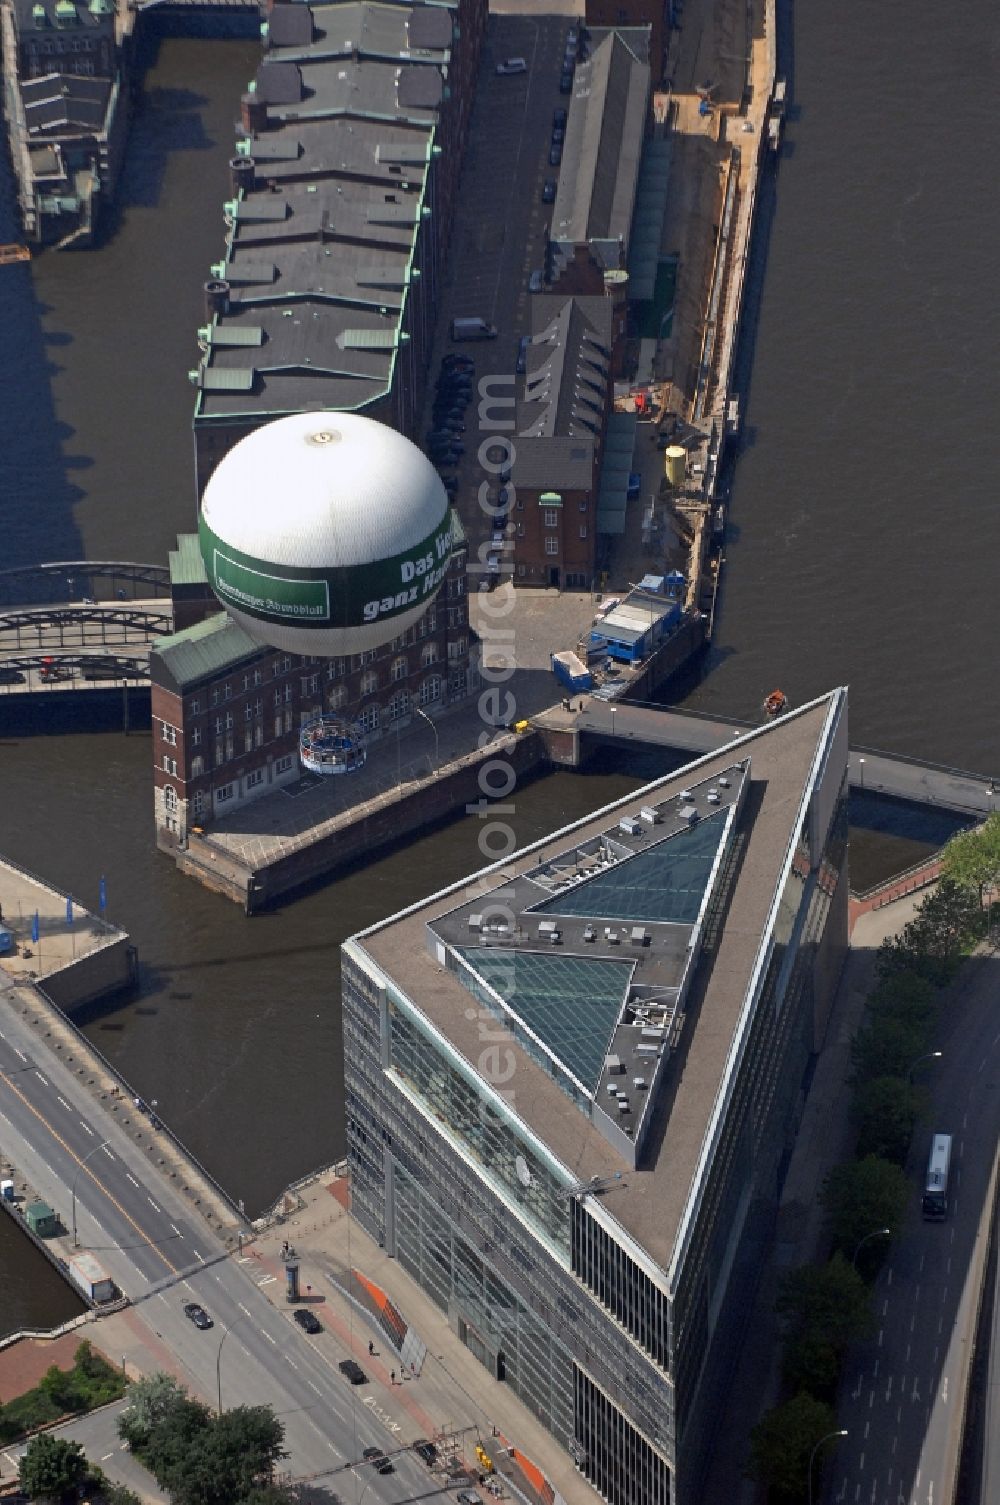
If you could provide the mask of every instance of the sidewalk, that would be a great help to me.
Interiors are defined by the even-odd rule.
[[[762,1414],[780,1400],[780,1336],[774,1310],[778,1281],[784,1271],[823,1257],[826,1253],[825,1216],[818,1194],[830,1169],[853,1154],[855,1133],[849,1117],[850,1096],[845,1082],[850,1070],[850,1043],[859,1026],[873,974],[876,951],[884,939],[910,922],[925,890],[855,917],[848,956],[805,1107],[778,1210],[772,1256],[764,1268],[743,1337],[741,1350],[718,1431],[722,1443],[710,1465],[703,1494],[705,1502],[728,1501],[730,1505],[756,1505],[765,1497],[745,1475],[750,1433]]]
[[[287,1239],[299,1258],[301,1296],[333,1335],[333,1362],[350,1355],[360,1363],[372,1384],[357,1391],[362,1401],[385,1426],[395,1447],[467,1428],[461,1439],[469,1468],[476,1468],[474,1446],[480,1440],[488,1453],[497,1434],[533,1462],[568,1504],[593,1505],[594,1493],[577,1472],[567,1452],[504,1384],[494,1379],[451,1330],[445,1315],[395,1260],[389,1257],[345,1211],[346,1183],[327,1174],[299,1189],[303,1204],[298,1211],[259,1235],[252,1246],[245,1246],[242,1259],[259,1263],[263,1272],[280,1277],[261,1287],[277,1307],[285,1304],[283,1244]],[[401,1363],[376,1315],[343,1294],[352,1268],[383,1291],[409,1327],[408,1352],[416,1337],[428,1348],[421,1365],[416,1343],[418,1375],[403,1374]],[[512,1475],[526,1499],[534,1497],[528,1480],[519,1468]]]

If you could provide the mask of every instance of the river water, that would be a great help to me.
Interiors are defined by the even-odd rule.
[[[997,612],[990,577],[1000,524],[986,494],[986,476],[997,473],[990,394],[981,378],[996,340],[988,232],[978,190],[989,183],[983,69],[995,21],[984,0],[971,0],[960,29],[936,28],[933,47],[899,0],[871,9],[849,0],[844,8],[801,7],[794,49],[795,115],[777,181],[765,190],[766,243],[754,269],[756,335],[748,433],[733,488],[733,529],[712,670],[690,697],[697,708],[753,717],[764,693],[779,683],[795,701],[850,681],[853,739],[991,772],[997,720],[988,662]],[[147,736],[82,735],[0,741],[0,851],[94,906],[100,873],[107,877],[109,915],[133,934],[143,966],[138,998],[85,1020],[86,1033],[232,1193],[258,1211],[290,1180],[342,1152],[339,944],[346,935],[477,867],[476,827],[459,821],[276,912],[248,921],[237,908],[182,878],[153,848]],[[162,560],[177,531],[191,528],[195,509],[190,422],[202,283],[221,247],[234,114],[257,51],[247,43],[169,40],[152,49],[131,137],[117,224],[99,251],[42,258],[0,279],[0,373],[6,442],[0,448],[0,530],[6,564],[61,558]],[[583,776],[558,774],[517,791],[516,829],[524,841],[586,812],[666,768],[652,756],[625,769],[605,762]],[[15,1245],[0,1222],[0,1261],[7,1298],[2,1326],[57,1319],[74,1305],[25,1241]],[[924,850],[917,836],[898,849],[906,856]]]

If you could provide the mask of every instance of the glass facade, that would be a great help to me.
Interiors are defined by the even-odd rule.
[[[846,810],[843,758],[832,758],[819,791],[833,822],[810,849],[808,817],[785,855],[771,858],[771,931],[762,935],[755,971],[748,960],[740,1036],[691,1203],[660,1283],[650,1277],[658,1262],[635,1247],[606,1204],[603,1213],[565,1184],[571,1177],[523,1123],[527,1107],[436,1032],[399,984],[382,978],[360,941],[344,948],[343,987],[347,1105],[352,1211],[434,1300],[455,1332],[497,1380],[507,1384],[570,1452],[583,1476],[611,1505],[687,1505],[696,1497],[746,1311],[766,1252],[823,1002],[834,986],[846,933]],[[549,956],[530,952],[521,977],[513,949],[449,946],[446,966],[483,1005],[484,1040],[498,1017],[517,1034],[495,995],[516,1000],[540,1036],[544,1028],[584,1081],[587,1056],[557,1015],[575,1008],[585,981],[548,968]],[[705,894],[696,869],[714,861],[726,826],[722,811],[679,837],[698,836],[683,883],[674,882],[679,867],[635,868],[652,850],[603,871],[592,882],[630,879],[615,891],[614,918],[639,905],[646,888],[675,884],[665,905],[674,913]],[[754,834],[751,821],[739,820],[705,914],[700,987],[709,988],[733,904]],[[549,903],[582,900],[591,883],[581,883]],[[621,997],[617,978],[601,978],[604,1001]],[[816,791],[790,790],[804,810]],[[647,909],[635,919],[664,919]]]
[[[397,1003],[389,1000],[390,1066],[440,1125],[475,1159],[491,1183],[531,1226],[532,1230],[566,1261],[569,1251],[569,1199],[563,1194],[565,1182],[553,1173],[523,1136],[518,1135],[496,1110],[442,1055],[438,1046],[418,1029]]]

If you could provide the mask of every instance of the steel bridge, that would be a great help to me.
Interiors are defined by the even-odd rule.
[[[136,562],[82,560],[78,561],[52,561],[0,571],[0,605],[21,606],[31,603],[44,604],[53,602],[107,599],[144,599],[168,597],[171,590],[168,566]]]

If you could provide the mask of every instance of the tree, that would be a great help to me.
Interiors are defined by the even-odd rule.
[[[869,1294],[863,1281],[843,1255],[836,1253],[825,1265],[809,1264],[787,1272],[780,1280],[776,1309],[789,1335],[818,1334],[839,1351],[843,1351],[850,1343],[867,1335],[871,1327]]]
[[[238,1407],[223,1413],[194,1437],[189,1448],[163,1476],[161,1481],[172,1497],[174,1505],[237,1505],[253,1491],[270,1485],[276,1463],[283,1457],[284,1429],[269,1406]]]
[[[941,861],[943,874],[957,887],[975,891],[981,907],[986,890],[1000,887],[1000,812],[994,812],[978,827],[955,834],[943,850]]]
[[[901,1166],[905,1163],[915,1125],[922,1112],[927,1095],[905,1078],[889,1076],[871,1078],[858,1084],[855,1090],[852,1107],[858,1130],[857,1157],[862,1159],[870,1155],[878,1156]]]
[[[807,1473],[814,1446],[837,1427],[835,1413],[829,1405],[805,1393],[799,1393],[790,1400],[766,1413],[751,1434],[750,1476],[770,1490],[772,1500],[783,1505],[800,1505],[808,1489]]]
[[[870,1015],[895,1018],[903,1023],[922,1027],[930,1024],[936,1014],[938,992],[932,983],[915,971],[903,968],[881,978],[869,995],[867,1005]]]
[[[806,1265],[787,1273],[780,1281],[776,1309],[786,1332],[783,1369],[787,1383],[795,1390],[804,1390],[818,1397],[827,1398],[835,1393],[841,1355],[849,1343],[868,1334],[871,1324],[868,1293],[862,1279],[839,1252],[826,1265]]]
[[[142,1452],[154,1430],[165,1421],[170,1414],[178,1409],[187,1396],[186,1390],[175,1378],[163,1372],[156,1372],[133,1383],[128,1389],[128,1404],[119,1419],[118,1428],[120,1436],[137,1455]]]
[[[82,1483],[88,1472],[87,1460],[79,1443],[58,1438],[50,1433],[43,1432],[29,1441],[19,1465],[20,1488],[33,1500],[60,1501]]]
[[[828,1176],[822,1195],[829,1217],[835,1246],[851,1257],[861,1240],[874,1230],[887,1226],[893,1237],[901,1224],[910,1191],[909,1181],[898,1166],[878,1156],[868,1155],[863,1159],[838,1165]]]
[[[953,969],[960,960],[965,946],[979,934],[982,921],[982,904],[974,892],[943,878],[923,900],[910,924],[914,944],[929,958]]]
[[[927,1049],[929,1037],[926,1027],[921,1028],[892,1016],[875,1015],[858,1033],[852,1041],[851,1054],[854,1067],[852,1082],[859,1084],[881,1077],[898,1077],[907,1078],[910,1067]]]

